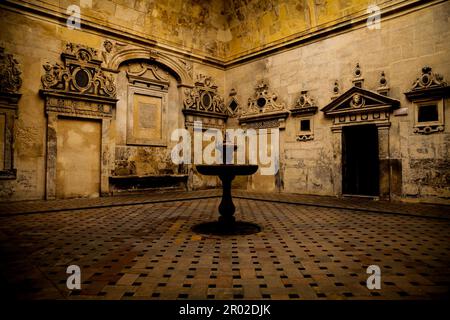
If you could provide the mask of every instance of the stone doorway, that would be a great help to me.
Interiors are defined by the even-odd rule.
[[[60,118],[58,121],[58,127],[56,173],[56,198],[63,198],[86,197],[98,197],[100,192],[100,181],[101,173],[100,163],[101,141],[101,122],[93,120],[85,120]]]
[[[379,161],[378,130],[376,125],[369,124],[367,125],[360,125],[344,127],[342,133],[342,189],[344,195],[379,196],[380,192],[379,175]]]

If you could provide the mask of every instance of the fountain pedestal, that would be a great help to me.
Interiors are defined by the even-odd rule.
[[[197,165],[196,168],[199,173],[204,175],[217,176],[222,180],[222,199],[219,208],[219,223],[225,227],[232,227],[235,222],[235,216],[234,218],[235,208],[232,198],[231,189],[233,179],[238,175],[249,175],[253,174],[257,171],[258,167],[257,165],[242,165],[222,164],[217,165]]]

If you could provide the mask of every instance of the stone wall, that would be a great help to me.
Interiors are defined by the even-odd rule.
[[[352,86],[353,71],[356,63],[360,63],[365,80],[364,87],[370,90],[376,90],[381,72],[385,71],[390,89],[389,96],[400,100],[401,106],[408,109],[407,116],[392,116],[389,141],[392,174],[391,179],[393,198],[426,198],[433,201],[448,201],[450,194],[450,169],[449,165],[450,131],[448,100],[445,109],[445,132],[423,135],[414,133],[414,105],[406,99],[404,93],[410,90],[413,83],[421,74],[422,67],[427,65],[446,79],[450,79],[450,5],[446,2],[393,19],[383,20],[381,30],[370,30],[363,27],[344,34],[338,35],[282,53],[273,55],[226,70],[226,92],[233,88],[237,90],[237,96],[244,105],[252,94],[257,81],[265,78],[281,101],[285,103],[291,108],[302,90],[307,90],[310,96],[314,98],[320,109],[331,101],[333,85],[336,79],[340,85],[341,94]],[[313,117],[314,125],[314,139],[310,141],[296,141],[299,119],[291,116],[287,119],[286,128],[282,138],[284,142],[284,153],[282,157],[282,176],[285,192],[313,194],[334,195],[335,185],[342,183],[333,179],[333,142],[331,128],[332,120],[325,118],[323,112],[319,112]],[[256,190],[265,191],[262,186]]]
[[[414,133],[414,105],[403,94],[411,88],[413,81],[420,76],[422,67],[428,65],[450,82],[450,3],[442,2],[416,11],[382,20],[381,30],[369,30],[362,25],[345,32],[300,45],[293,49],[260,58],[228,68],[213,67],[209,63],[170,52],[174,60],[188,62],[191,81],[199,74],[212,76],[218,86],[219,93],[227,103],[232,87],[237,91],[236,97],[243,108],[254,93],[254,88],[259,80],[266,80],[270,86],[270,91],[276,93],[280,102],[292,108],[301,91],[306,90],[320,108],[331,102],[333,84],[337,79],[342,93],[351,87],[355,65],[360,63],[365,88],[371,90],[377,89],[381,71],[385,72],[390,89],[389,96],[399,100],[402,107],[407,109],[407,115],[391,116],[389,134],[389,163],[391,194],[393,199],[418,199],[428,201],[448,201],[450,194],[449,152],[450,148],[450,110],[446,99],[444,131],[427,135]],[[109,36],[83,30],[70,30],[65,26],[32,14],[0,9],[0,19],[2,23],[1,44],[20,62],[23,82],[15,128],[14,162],[17,169],[17,179],[0,180],[0,198],[4,200],[39,199],[45,198],[47,121],[44,110],[44,100],[39,95],[44,63],[60,62],[60,55],[66,42],[79,43],[102,51],[104,42]],[[309,141],[297,141],[299,118],[289,116],[280,136],[280,144],[282,148],[280,173],[272,183],[278,191],[311,194],[335,195],[338,183],[332,164],[336,159],[333,150],[334,143],[330,122],[320,110],[313,118],[314,139]],[[235,38],[222,39],[218,33],[221,27],[209,28],[216,13],[201,13],[207,2],[198,1],[187,11],[178,1],[167,3],[170,8],[148,7],[152,2],[130,1],[92,1],[93,6],[105,28],[116,20],[125,26],[133,19],[113,19],[118,12],[138,12],[144,6],[146,12],[173,11],[147,21],[160,26],[146,29],[141,26],[135,32],[153,32],[182,49],[191,48],[206,49],[205,39],[226,43]],[[110,148],[113,150],[109,175],[148,175],[178,173],[178,169],[168,161],[168,152],[175,143],[168,141],[167,147],[131,145],[127,143],[127,80],[122,66],[113,74],[118,88],[118,101],[111,124]],[[230,53],[237,53],[263,46],[283,36],[309,26],[307,19],[299,19],[298,24],[291,25],[285,13],[296,10],[289,1],[279,5],[250,1],[241,10],[261,17],[264,21],[278,10],[280,29],[276,32],[265,24],[260,34],[250,26],[244,27],[238,45],[229,47]],[[183,103],[184,87],[179,87],[180,78],[170,66],[159,65],[169,73],[167,138],[173,129],[184,127]],[[315,11],[316,23],[325,23],[320,16],[328,11],[330,20],[361,9],[354,1],[344,1],[325,10]],[[204,179],[189,170],[191,188],[215,187],[217,181],[212,178]],[[265,179],[249,181],[244,177],[237,180],[237,185],[259,191],[267,191]],[[177,17],[190,22],[176,22],[177,26],[164,27],[163,22]],[[227,49],[218,44],[210,55],[222,56]],[[30,1],[48,8],[53,7],[53,2]],[[194,25],[208,30],[194,29],[188,37],[184,32]],[[64,8],[69,2],[59,1],[57,8]],[[236,26],[235,17],[230,17],[227,23]],[[229,126],[237,126],[237,119],[229,120]],[[204,17],[208,22],[191,18],[195,16]],[[249,38],[253,33],[258,40],[253,43]],[[309,8],[310,2],[305,0],[302,7]],[[147,51],[148,61],[155,60]],[[146,46],[137,43],[131,45],[142,48]],[[262,14],[264,8],[271,12],[266,15]],[[221,5],[210,5],[220,11]],[[184,43],[195,38],[197,43]],[[119,6],[129,7],[122,10],[116,11]],[[291,28],[283,27],[286,20]],[[243,7],[233,1],[232,6]],[[274,36],[267,36],[273,31]],[[174,34],[163,34],[170,31]]]
[[[400,1],[369,1],[365,0],[329,1],[292,0],[284,1],[252,0],[248,1],[233,0],[225,8],[226,15],[232,38],[228,43],[230,59],[245,53],[256,52],[271,45],[288,41],[306,32],[324,28],[329,25],[336,24],[352,16],[365,14],[369,5],[377,4],[381,7],[387,3],[392,4]]]
[[[71,5],[78,5],[81,10],[82,29],[95,25],[99,25],[115,31],[126,33],[129,37],[145,41],[153,45],[167,46],[176,51],[181,50],[217,61],[231,61],[243,55],[257,54],[259,50],[282,45],[297,38],[307,38],[312,34],[344,25],[350,26],[358,20],[366,18],[368,6],[375,4],[384,10],[390,10],[422,1],[382,0],[377,1],[361,0],[329,1],[297,0],[235,0],[231,1],[217,0],[172,0],[168,1],[146,0],[65,0],[52,1],[40,0],[6,0],[16,5],[30,7],[60,17],[66,17],[66,10]]]
[[[224,17],[222,14],[224,2],[219,0],[181,0],[159,1],[137,0],[63,0],[55,1],[33,0],[19,1],[57,14],[65,14],[69,5],[77,5],[81,8],[82,29],[85,23],[93,23],[131,34],[132,36],[152,40],[156,43],[190,51],[203,55],[218,57],[224,57],[228,31]]]
[[[46,151],[47,121],[44,108],[44,100],[38,93],[42,88],[41,77],[44,73],[43,65],[47,62],[61,64],[61,55],[67,42],[82,44],[97,49],[100,53],[104,51],[103,42],[109,38],[80,30],[70,30],[65,26],[8,10],[0,9],[0,19],[2,23],[1,43],[19,62],[22,72],[21,76],[23,81],[20,91],[22,95],[19,101],[18,116],[15,122],[14,166],[17,170],[17,179],[0,180],[0,200],[45,199],[46,171]],[[118,88],[117,96],[119,100],[115,109],[111,127],[110,149],[113,158],[109,170],[110,175],[117,173],[126,174],[149,175],[177,173],[179,171],[168,160],[170,150],[174,143],[167,140],[167,147],[136,146],[126,145],[127,95],[126,78],[121,68],[118,73],[112,73]],[[168,69],[170,74],[167,139],[170,139],[170,133],[174,128],[184,128],[184,116],[182,112],[183,87],[178,87],[181,76]],[[189,72],[193,75],[204,74],[212,76],[217,83],[220,94],[224,93],[224,71],[204,64],[191,63]],[[215,185],[215,181],[206,182],[197,177],[195,187],[202,187],[206,184],[211,186]],[[176,55],[173,60],[178,61]]]

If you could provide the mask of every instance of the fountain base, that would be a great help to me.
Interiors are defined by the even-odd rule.
[[[254,234],[259,232],[263,229],[256,224],[249,222],[245,222],[241,221],[231,222],[230,220],[224,221],[218,220],[220,221],[214,221],[202,223],[196,225],[192,227],[192,231],[200,234],[213,235],[220,235],[218,236],[227,235],[247,235]]]

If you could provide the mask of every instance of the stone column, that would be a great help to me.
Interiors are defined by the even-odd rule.
[[[56,181],[57,147],[57,114],[50,111],[47,115],[47,132],[46,155],[46,200],[56,199]]]
[[[4,159],[3,170],[7,170],[11,172],[11,174],[14,169],[14,149],[13,151],[14,145],[14,122],[16,115],[16,111],[12,112],[5,111],[5,121],[4,142]]]
[[[103,197],[109,195],[109,176],[111,156],[110,147],[111,149],[110,142],[110,131],[111,119],[107,119],[103,118],[102,121],[102,129],[101,127],[102,133],[101,139],[100,170],[101,174],[100,181],[100,193]]]
[[[227,226],[231,226],[235,223],[235,219],[234,215],[235,211],[235,206],[232,200],[231,190],[232,182],[234,178],[234,175],[227,174],[229,175],[220,175],[219,177],[222,182],[222,187],[223,189],[221,202],[219,206],[219,214],[220,212],[219,222]]]
[[[334,192],[335,196],[342,196],[342,127],[336,127],[332,128],[333,160],[333,184]]]
[[[379,161],[379,183],[380,199],[386,200],[390,200],[390,181],[391,183],[390,174],[390,164],[389,141],[389,124],[381,124],[377,125],[378,133],[378,139]]]
[[[285,134],[286,136],[285,129],[286,121],[286,119],[279,120],[280,125],[279,128],[279,170],[276,175],[276,181],[275,179],[276,187],[278,192],[283,192],[284,190],[284,181],[285,159],[285,139],[286,141]]]

